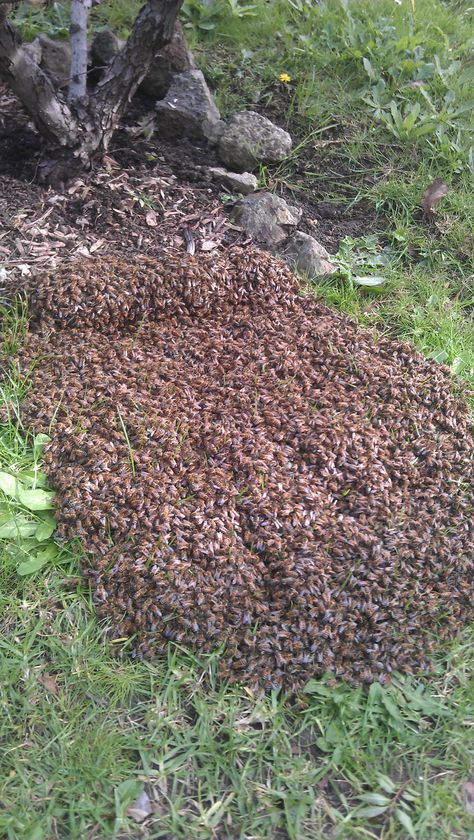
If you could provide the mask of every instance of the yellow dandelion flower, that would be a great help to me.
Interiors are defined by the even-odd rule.
[[[279,76],[279,81],[283,83],[288,83],[291,81],[291,77],[289,74],[285,73],[281,73]]]

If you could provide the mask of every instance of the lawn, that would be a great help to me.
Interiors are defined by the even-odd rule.
[[[450,647],[439,648],[431,680],[397,676],[390,685],[359,688],[332,683],[331,676],[310,682],[296,698],[273,693],[258,698],[245,688],[223,684],[216,679],[218,653],[202,660],[173,645],[165,661],[135,662],[128,656],[126,639],[110,645],[106,626],[97,622],[88,588],[80,577],[81,546],[55,546],[50,496],[41,467],[42,437],[35,438],[22,426],[20,404],[24,385],[12,366],[1,390],[0,469],[1,507],[0,634],[0,837],[16,840],[178,838],[185,840],[300,840],[366,838],[437,840],[474,838],[474,634],[468,630]],[[346,219],[365,218],[367,223],[335,243],[339,272],[310,290],[365,324],[415,344],[425,354],[448,366],[467,394],[474,384],[473,202],[474,10],[467,0],[394,0],[310,3],[305,0],[185,0],[182,18],[198,62],[214,89],[223,115],[252,106],[289,129],[295,139],[295,152],[280,166],[259,171],[260,184],[317,212],[322,203]],[[64,32],[64,8],[56,3],[49,11],[21,12],[22,33],[30,38],[46,24],[55,36]],[[136,4],[112,0],[93,11],[96,28],[108,22],[125,35]],[[3,357],[14,354],[25,327],[26,313],[5,311],[1,336]],[[449,187],[433,213],[423,213],[419,205],[425,189],[437,178]],[[382,278],[375,291],[359,286],[358,277],[375,274]]]

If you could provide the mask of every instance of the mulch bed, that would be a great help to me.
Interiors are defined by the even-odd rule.
[[[184,140],[177,144],[147,142],[137,131],[136,120],[142,112],[135,103],[130,114],[132,125],[125,123],[116,134],[110,153],[93,173],[75,180],[59,193],[34,183],[39,152],[39,140],[17,100],[0,84],[0,214],[0,278],[6,287],[19,276],[27,276],[41,269],[54,268],[62,261],[119,251],[134,258],[137,253],[154,256],[168,249],[174,252],[221,250],[236,242],[246,242],[246,236],[228,221],[217,187],[209,179],[203,169],[206,160],[210,166],[215,163],[212,150],[198,149]]]
[[[205,167],[219,165],[214,150],[206,144],[192,144],[186,140],[171,143],[155,138],[147,140],[139,130],[139,123],[149,112],[153,103],[144,97],[135,97],[121,126],[116,133],[108,157],[92,174],[75,180],[61,193],[34,183],[40,148],[39,137],[17,99],[0,82],[0,266],[10,280],[19,275],[27,275],[39,269],[54,268],[61,260],[119,251],[123,254],[141,253],[153,256],[168,248],[173,251],[189,249],[190,233],[197,252],[211,248],[224,250],[231,245],[246,240],[245,235],[230,223],[221,199],[223,190],[210,181]],[[366,235],[369,224],[374,229],[375,220],[369,220],[367,208],[361,205],[350,207],[325,203],[320,197],[281,186],[278,191],[291,203],[299,203],[305,210],[300,227],[318,239],[330,252],[335,253],[343,237]],[[302,171],[295,179],[296,186],[305,179],[305,159],[301,161]]]

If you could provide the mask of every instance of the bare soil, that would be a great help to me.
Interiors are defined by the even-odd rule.
[[[92,173],[74,181],[61,194],[34,183],[41,140],[18,101],[5,87],[0,85],[0,264],[10,273],[27,273],[37,268],[54,267],[61,258],[99,253],[144,254],[153,256],[163,249],[203,251],[228,248],[232,244],[246,242],[245,234],[229,222],[227,209],[232,202],[222,200],[223,189],[210,181],[205,168],[218,164],[215,150],[206,144],[191,143],[186,140],[170,143],[154,137],[148,140],[140,133],[139,120],[149,113],[152,103],[145,97],[135,99],[115,137],[108,156]],[[312,234],[334,254],[344,236],[358,236],[367,232],[368,221],[367,208],[359,204],[347,210],[349,202],[341,201],[340,205],[324,202],[322,193],[301,190],[310,151],[299,162],[291,185],[277,183],[276,188],[288,200],[303,207],[304,213],[300,228]]]

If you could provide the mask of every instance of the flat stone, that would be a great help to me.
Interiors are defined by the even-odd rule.
[[[208,170],[213,179],[226,186],[235,192],[245,195],[255,192],[257,188],[258,182],[256,176],[250,173],[233,173],[219,167],[210,167]]]
[[[232,220],[248,232],[255,242],[268,248],[282,243],[296,226],[301,218],[302,210],[286,203],[283,199],[268,192],[260,192],[241,199],[235,204],[231,213]]]
[[[311,236],[301,231],[295,231],[290,236],[284,246],[279,251],[280,255],[285,259],[290,267],[310,278],[332,273],[336,270],[336,266],[329,261],[330,255],[324,247],[315,239]]]
[[[254,169],[260,163],[272,163],[282,161],[289,153],[292,146],[291,136],[284,130],[276,126],[265,117],[253,111],[244,111],[233,116],[223,133],[219,142],[219,155],[224,164],[230,169],[238,172],[242,172]]]
[[[157,131],[160,136],[168,138],[179,137],[206,138],[205,132],[211,122],[217,123],[220,119],[220,115],[202,72],[196,69],[192,69],[175,75],[170,88],[164,99],[158,101],[155,106],[157,114]]]

